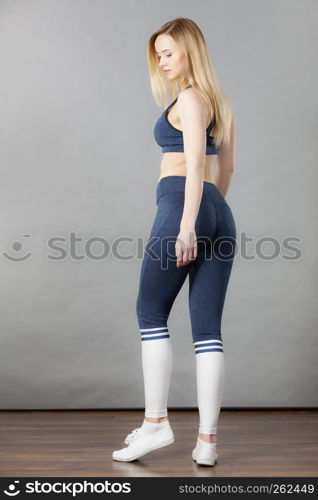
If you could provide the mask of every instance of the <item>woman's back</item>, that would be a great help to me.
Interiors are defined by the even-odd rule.
[[[161,129],[165,128],[167,136],[166,142],[171,145],[171,136],[175,133],[177,146],[169,146],[163,147],[163,153],[160,168],[160,175],[158,181],[164,177],[174,175],[187,176],[185,155],[183,150],[182,129],[181,121],[179,116],[178,107],[178,101],[177,97],[162,114],[156,124],[154,132],[156,140],[160,145],[161,134],[165,132]],[[210,135],[210,131],[213,129],[214,121],[209,117],[206,124],[207,136],[207,145],[205,159],[203,180],[214,183],[215,182],[214,167],[216,165],[219,149],[213,146],[213,140]],[[165,148],[169,151],[164,151]]]

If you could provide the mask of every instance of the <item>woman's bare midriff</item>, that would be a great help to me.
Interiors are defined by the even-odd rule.
[[[160,167],[160,176],[158,182],[164,177],[173,175],[186,176],[186,165],[184,152],[167,152],[163,153],[161,162]],[[208,182],[215,183],[214,171],[214,167],[216,164],[217,159],[217,155],[205,155],[204,180]]]

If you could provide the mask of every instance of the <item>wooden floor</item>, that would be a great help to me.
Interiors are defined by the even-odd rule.
[[[143,412],[138,410],[128,411],[0,411],[0,477],[51,476],[77,477],[92,476],[115,477],[159,476],[198,477],[255,477],[282,476],[295,477],[318,476],[318,410],[285,411],[256,410],[240,411],[221,410],[218,428],[218,463],[213,467],[197,465],[190,457],[196,442],[198,419],[198,414],[194,411],[169,411],[169,418],[175,437],[175,442],[168,446],[154,451],[133,462],[127,463],[112,460],[112,451],[124,447],[124,440],[127,434],[142,424]]]

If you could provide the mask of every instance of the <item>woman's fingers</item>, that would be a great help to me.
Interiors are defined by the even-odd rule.
[[[179,237],[178,236],[176,242],[175,247],[175,251],[177,259],[176,265],[179,267],[189,264],[192,261],[197,257],[197,245],[196,240],[194,237],[194,241],[190,239],[190,241],[185,244],[183,240]]]
[[[198,254],[198,250],[197,245],[196,243],[194,246],[194,256],[193,254],[194,259],[196,259]]]

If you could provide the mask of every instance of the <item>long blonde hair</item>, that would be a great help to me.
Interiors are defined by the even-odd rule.
[[[176,18],[164,24],[150,36],[147,48],[147,55],[152,93],[157,104],[165,108],[168,104],[167,93],[167,87],[173,99],[177,97],[181,86],[186,85],[190,85],[200,91],[208,104],[212,118],[215,117],[215,124],[212,130],[214,143],[218,147],[222,144],[228,145],[230,141],[230,129],[233,115],[231,104],[220,83],[209,55],[204,36],[195,22],[187,18]],[[159,34],[169,34],[179,46],[183,49],[185,56],[185,76],[178,89],[177,82],[171,82],[165,78],[163,73],[159,67],[157,54],[155,48],[155,40]]]

